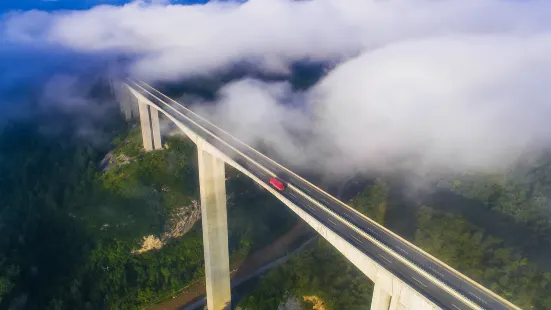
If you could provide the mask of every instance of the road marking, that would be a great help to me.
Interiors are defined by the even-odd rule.
[[[366,228],[369,232],[379,237],[380,237],[380,235],[371,229],[370,228]]]
[[[371,234],[380,238],[380,235],[372,230],[368,228],[367,229]]]
[[[461,310],[461,308],[460,308],[454,304],[452,302],[452,306],[456,308],[457,309]]]
[[[336,226],[337,224],[330,218],[328,218],[328,221],[332,223],[332,224]]]
[[[405,253],[409,255],[409,253],[405,250],[402,248],[398,246],[396,246],[398,249]]]
[[[288,192],[288,195],[296,199],[296,197],[292,192]]]
[[[349,215],[345,213],[342,214],[348,221],[355,222],[354,218],[353,218]]]
[[[388,262],[391,263],[393,262],[391,261],[387,258],[384,256],[380,254],[378,255],[380,256]]]
[[[444,275],[432,267],[430,265],[429,268],[441,276],[444,277]]]
[[[468,293],[470,294],[479,300],[485,303],[487,303],[487,302],[478,296],[471,292]]]
[[[354,239],[360,243],[363,243],[361,240],[354,236],[352,236]]]
[[[426,285],[414,277],[412,277],[413,279],[425,287],[428,287]]]

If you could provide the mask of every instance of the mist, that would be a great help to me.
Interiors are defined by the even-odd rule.
[[[268,73],[289,74],[292,63],[304,61],[332,63],[323,79],[309,90],[297,92],[286,82],[271,83],[248,78],[230,83],[221,89],[214,105],[194,105],[199,112],[253,146],[267,145],[284,160],[307,169],[322,170],[332,174],[348,174],[355,171],[385,173],[406,170],[425,175],[455,172],[500,171],[517,162],[523,155],[547,150],[551,143],[551,134],[548,119],[550,106],[548,82],[551,77],[551,4],[547,1],[400,1],[328,0],[322,1],[255,0],[244,3],[215,1],[205,5],[177,5],[137,2],[121,6],[99,6],[85,11],[60,11],[51,13],[35,11],[7,13],[0,24],[0,41],[14,43],[26,50],[44,46],[107,61],[122,56],[130,60],[120,73],[151,82],[176,81],[187,78],[216,75],[244,63]]]

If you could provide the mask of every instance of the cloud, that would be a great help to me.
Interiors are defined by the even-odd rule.
[[[472,171],[504,169],[526,152],[543,149],[551,145],[551,127],[548,122],[551,109],[550,93],[547,82],[551,76],[551,32],[526,36],[492,35],[461,35],[420,39],[401,42],[370,51],[341,65],[321,82],[313,91],[312,108],[315,112],[320,136],[334,143],[330,146],[340,152],[347,162],[375,171],[386,170],[390,167],[415,169],[422,171],[438,168],[447,171]]]
[[[286,82],[274,83],[269,83],[252,79],[246,79],[228,84],[219,92],[219,97],[215,104],[194,104],[194,110],[201,115],[208,115],[209,119],[222,128],[229,128],[231,133],[240,138],[244,142],[251,145],[269,147],[272,154],[276,152],[281,159],[294,158],[290,162],[296,165],[307,165],[310,158],[307,150],[303,148],[304,142],[300,140],[300,135],[306,135],[308,139],[311,122],[300,106],[304,102],[304,98],[298,94],[294,94],[290,85]]]
[[[547,117],[550,105],[547,83],[551,77],[551,3],[547,1],[475,1],[410,1],[320,0],[314,1],[252,0],[245,3],[223,2],[186,6],[136,2],[122,6],[100,6],[84,11],[10,13],[4,17],[0,27],[0,40],[33,46],[55,46],[85,55],[121,55],[130,60],[128,70],[132,76],[152,81],[173,80],[191,76],[215,74],[236,64],[247,63],[268,72],[287,73],[292,62],[306,60],[339,63],[320,83],[305,93],[293,93],[291,87],[283,83],[274,84],[247,79],[227,85],[221,92],[216,106],[198,109],[251,144],[269,144],[285,160],[312,168],[344,173],[357,169],[377,172],[412,168],[419,172],[486,170],[502,169],[512,163],[523,153],[547,148],[551,142]]]
[[[119,7],[111,6],[99,6],[90,10],[49,13],[39,12],[12,13],[6,20],[3,27],[5,36],[11,40],[52,44],[56,44],[86,53],[102,51],[117,51],[121,53],[134,55],[137,59],[130,70],[134,76],[151,79],[174,79],[185,75],[198,74],[227,67],[237,62],[251,62],[268,70],[285,71],[288,61],[300,59],[322,60],[344,57],[361,49],[361,40],[355,39],[353,33],[361,34],[358,23],[350,23],[346,13],[330,2],[299,2],[276,0],[250,1],[243,4],[231,2],[214,2],[204,5],[160,5],[138,2]],[[324,20],[330,21],[326,23],[319,23]]]

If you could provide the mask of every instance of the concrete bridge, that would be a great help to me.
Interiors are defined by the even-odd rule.
[[[204,247],[207,305],[210,310],[229,309],[231,303],[225,177],[225,164],[232,166],[252,179],[276,197],[312,227],[370,279],[375,283],[371,306],[375,310],[402,309],[520,309],[514,305],[365,216],[241,141],[209,121],[145,83],[140,81],[127,80],[123,82],[111,82],[111,86],[121,106],[121,111],[127,119],[139,117],[145,150],[162,149],[159,121],[159,112],[174,123],[197,145]],[[282,191],[277,190],[268,183],[273,176],[286,181],[287,187]]]

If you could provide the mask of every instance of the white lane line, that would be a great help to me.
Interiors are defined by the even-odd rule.
[[[413,279],[417,282],[424,286],[424,287],[428,287],[426,285],[414,277],[411,278]]]
[[[370,228],[366,228],[369,232],[379,237],[380,237],[380,235],[371,229]]]
[[[391,263],[393,262],[384,256],[380,254],[378,255],[380,256],[385,260],[390,263]]]
[[[441,276],[444,277],[444,275],[432,267],[430,265],[429,268]]]
[[[486,303],[483,299],[471,292],[468,293],[473,296],[479,300]]]
[[[354,218],[349,215],[345,213],[344,212],[343,216],[346,217],[348,221],[356,223],[354,222],[356,222]]]
[[[398,249],[407,254],[409,254],[407,251],[402,248],[398,246],[396,246]]]
[[[354,236],[352,236],[354,239],[360,243],[363,243],[361,240]]]
[[[332,224],[336,226],[337,224],[330,218],[328,218],[328,221],[332,223]]]
[[[461,310],[461,308],[460,308],[454,304],[452,302],[452,306],[456,308],[457,309]]]
[[[287,194],[292,197],[296,199],[297,198],[292,192],[288,192]]]
[[[372,230],[368,228],[367,229],[371,234],[380,238],[380,235]]]

